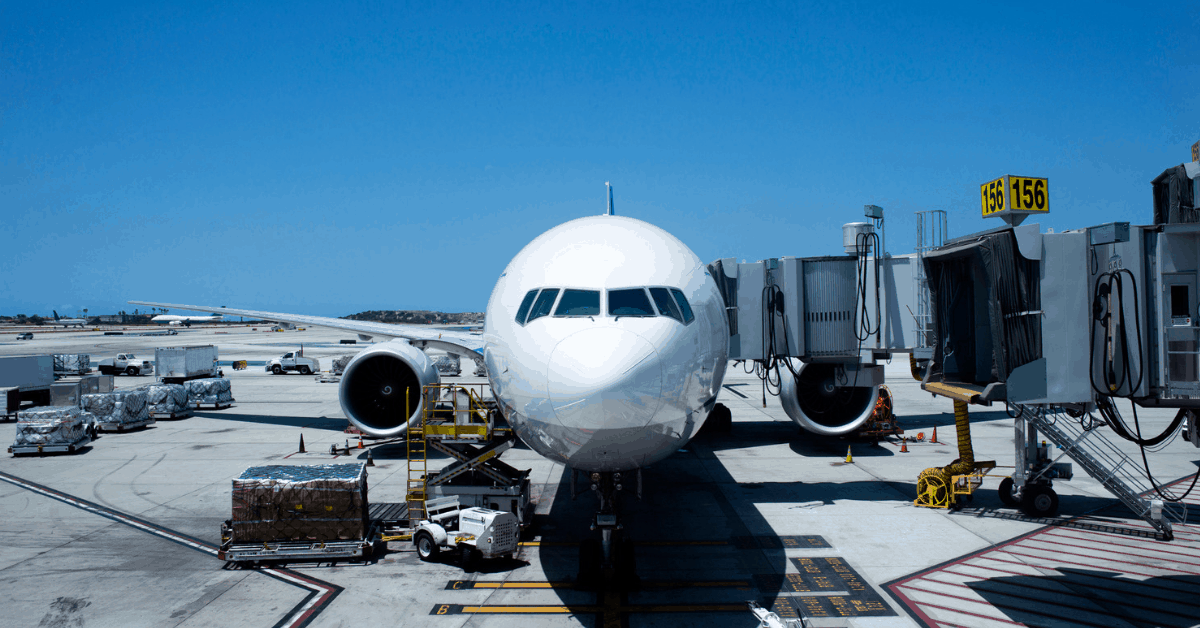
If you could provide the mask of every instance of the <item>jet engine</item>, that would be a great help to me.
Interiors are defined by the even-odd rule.
[[[432,360],[421,350],[402,340],[392,340],[377,345],[356,355],[345,367],[340,384],[339,396],[342,409],[352,423],[366,433],[374,436],[387,437],[402,434],[413,421],[419,421],[425,401],[422,394],[424,385],[441,382]]]
[[[799,368],[795,378],[788,370],[781,368],[780,400],[788,416],[805,430],[819,435],[836,436],[852,432],[862,426],[872,414],[878,395],[878,386],[851,386],[836,364],[824,363],[805,363]]]

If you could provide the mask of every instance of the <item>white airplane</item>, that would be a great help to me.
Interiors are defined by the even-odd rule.
[[[503,414],[523,443],[542,456],[589,475],[600,502],[594,523],[602,532],[602,543],[594,547],[606,565],[612,565],[614,531],[620,527],[617,493],[640,478],[641,468],[668,457],[697,434],[716,404],[727,366],[729,330],[724,301],[705,264],[682,242],[664,230],[640,220],[614,215],[610,214],[576,219],[550,229],[525,246],[501,273],[487,305],[484,333],[239,309],[134,301],[130,304],[210,312],[353,331],[365,339],[376,336],[392,338],[359,353],[344,369],[339,391],[340,404],[349,420],[365,433],[381,437],[397,437],[422,416],[422,386],[440,381],[426,348],[453,353],[485,363],[489,384]]]
[[[81,328],[86,324],[86,319],[72,318],[60,318],[56,311],[52,310],[56,325],[61,324],[64,328],[72,326],[77,326]]]
[[[193,323],[216,322],[224,321],[223,316],[218,315],[200,316],[192,316],[170,315],[165,314],[153,317],[150,321],[161,323],[165,322],[171,325],[182,325],[188,327]]]

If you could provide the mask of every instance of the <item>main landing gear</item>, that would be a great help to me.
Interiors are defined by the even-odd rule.
[[[635,479],[640,498],[640,470],[631,473],[609,472],[593,472],[584,476],[590,481],[590,489],[596,493],[598,501],[597,511],[592,520],[591,530],[600,529],[600,539],[590,538],[581,542],[579,548],[579,572],[575,583],[578,588],[593,590],[636,590],[639,586],[633,542],[623,533],[620,515],[620,494],[626,487],[624,482]],[[575,481],[580,472],[572,470],[572,494],[575,495]]]

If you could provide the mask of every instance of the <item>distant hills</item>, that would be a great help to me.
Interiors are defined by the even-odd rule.
[[[394,323],[419,324],[470,324],[479,323],[484,320],[484,313],[480,312],[451,313],[423,310],[372,310],[341,317],[342,319]]]

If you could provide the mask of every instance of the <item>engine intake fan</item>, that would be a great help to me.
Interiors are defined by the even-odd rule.
[[[412,422],[419,420],[425,401],[422,394],[425,385],[441,381],[432,360],[421,350],[402,340],[393,340],[375,346],[356,355],[345,367],[339,389],[339,398],[343,411],[353,424],[367,434],[382,437],[396,436],[404,432]]]
[[[805,430],[819,435],[836,436],[851,433],[863,425],[871,416],[879,393],[878,386],[849,386],[844,377],[839,377],[838,365],[826,363],[806,363],[799,368],[795,378],[786,369],[780,369],[781,375],[780,398],[782,406],[789,417]]]

